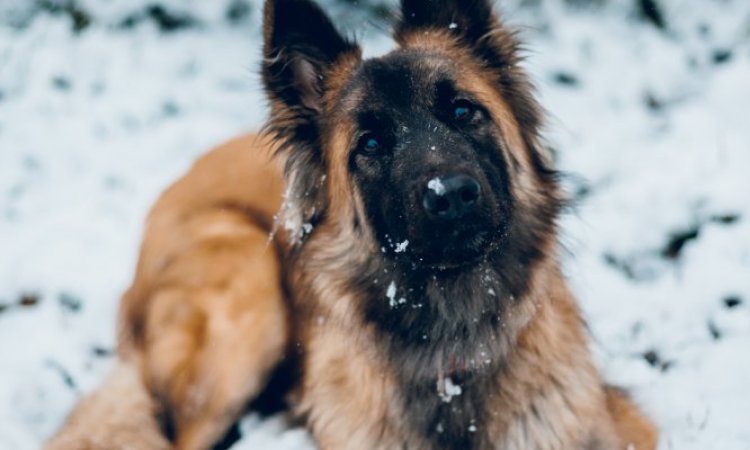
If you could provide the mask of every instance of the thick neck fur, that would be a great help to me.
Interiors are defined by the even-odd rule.
[[[449,449],[484,448],[483,442],[488,439],[486,423],[489,419],[487,406],[488,394],[495,391],[505,362],[519,330],[528,322],[532,313],[522,291],[508,282],[507,277],[496,268],[493,257],[472,268],[438,272],[399,269],[398,263],[383,271],[369,292],[370,297],[363,309],[365,320],[374,324],[391,361],[410,425],[434,443],[435,448]]]
[[[407,380],[434,381],[439,374],[452,375],[461,372],[485,372],[498,365],[512,343],[515,333],[528,319],[528,315],[520,313],[526,286],[516,284],[497,267],[497,257],[490,257],[473,267],[444,270],[423,270],[393,261],[382,261],[353,283],[366,299],[359,307],[364,321],[372,324],[384,343],[391,358]]]
[[[525,258],[516,251],[495,251],[474,267],[440,271],[420,269],[364,247],[366,239],[356,239],[337,232],[337,239],[321,239],[332,230],[324,227],[314,232],[301,252],[311,251],[319,258],[302,270],[314,298],[311,314],[334,317],[325,310],[337,309],[344,312],[325,326],[343,326],[351,330],[372,330],[358,332],[367,342],[360,342],[364,347],[377,348],[396,385],[395,391],[404,413],[405,426],[423,436],[425,446],[416,448],[469,449],[495,448],[489,443],[497,440],[498,423],[509,420],[496,417],[505,413],[491,410],[498,405],[498,397],[513,396],[502,392],[504,386],[513,391],[517,383],[525,383],[519,367],[536,374],[540,368],[530,366],[526,350],[518,341],[524,331],[540,321],[541,311],[557,310],[561,304],[570,309],[569,322],[559,325],[560,333],[572,335],[586,353],[577,311],[571,302],[554,258],[554,240]],[[337,291],[352,293],[346,301],[327,306],[326,292],[335,296]],[[567,355],[535,354],[531,357],[544,367],[546,361]],[[348,242],[348,258],[337,252],[344,240]],[[511,405],[516,413],[533,414],[521,405]],[[580,366],[588,371],[585,361]],[[308,321],[315,321],[308,313]]]

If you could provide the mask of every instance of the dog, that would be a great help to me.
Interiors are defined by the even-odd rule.
[[[657,443],[657,430],[622,391],[604,383],[591,357],[583,319],[557,262],[557,218],[565,202],[557,175],[539,139],[543,118],[528,78],[520,66],[516,35],[499,20],[489,0],[401,0],[401,13],[393,28],[397,48],[383,57],[363,61],[359,45],[341,35],[323,11],[310,0],[267,0],[264,7],[264,53],[262,76],[272,112],[264,134],[241,137],[207,154],[159,199],[149,217],[134,282],[121,301],[117,365],[99,389],[82,401],[47,447],[51,450],[114,449],[208,449],[219,440],[278,372],[286,374],[289,413],[307,427],[319,449],[653,450]]]

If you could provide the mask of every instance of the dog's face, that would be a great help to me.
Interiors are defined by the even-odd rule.
[[[347,156],[347,166],[352,183],[363,200],[366,220],[386,253],[404,257],[419,265],[448,267],[472,263],[483,256],[489,247],[505,233],[512,213],[509,191],[507,165],[502,155],[503,142],[501,129],[495,121],[485,99],[471,87],[461,69],[445,55],[405,49],[363,63],[353,75],[336,107],[346,109],[351,131]]]
[[[264,80],[272,102],[271,130],[287,145],[289,197],[301,222],[313,225],[326,220],[338,223],[338,230],[348,227],[351,235],[376,240],[375,250],[390,259],[408,261],[414,267],[446,269],[470,266],[486,258],[489,252],[503,252],[507,245],[520,245],[513,229],[538,227],[553,216],[542,217],[537,209],[553,208],[544,195],[549,174],[536,144],[538,113],[518,64],[512,35],[501,28],[488,1],[447,1],[435,6],[431,0],[402,0],[402,18],[394,33],[400,48],[383,57],[362,61],[358,47],[341,37],[319,8],[306,0],[275,0],[266,3]]]

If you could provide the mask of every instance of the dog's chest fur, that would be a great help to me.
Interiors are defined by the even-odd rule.
[[[432,280],[416,282],[391,271],[367,292],[381,298],[374,311],[363,307],[362,300],[335,290],[319,272],[311,289],[317,295],[340,295],[332,307],[305,314],[307,341],[303,387],[298,411],[307,416],[311,430],[322,449],[356,448],[391,449],[538,449],[581,448],[589,438],[588,411],[578,410],[580,405],[600,405],[601,390],[594,367],[589,362],[583,337],[569,329],[570,320],[578,320],[574,306],[564,297],[558,306],[548,298],[535,301],[528,297],[517,299],[504,286],[498,274],[484,269],[475,276],[445,284]]]

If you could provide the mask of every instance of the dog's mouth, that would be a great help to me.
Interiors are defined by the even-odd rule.
[[[422,265],[425,269],[431,270],[437,272],[450,272],[463,270],[472,268],[478,265],[482,262],[486,260],[486,254],[482,254],[474,257],[459,261],[427,262],[423,262]]]
[[[416,267],[438,271],[446,271],[462,269],[475,266],[486,259],[493,245],[493,234],[489,230],[464,229],[449,233],[430,233],[419,238],[412,238],[412,252],[404,254]]]

